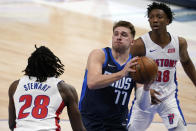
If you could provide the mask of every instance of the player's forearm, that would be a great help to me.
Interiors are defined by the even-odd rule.
[[[114,82],[120,79],[124,76],[122,73],[123,72],[118,72],[116,73],[111,74],[105,75],[107,74],[102,75],[92,76],[93,77],[89,76],[87,79],[87,84],[89,89],[97,89],[104,88],[108,86]]]
[[[9,117],[8,120],[9,127],[11,131],[14,130],[14,129],[16,125],[16,120],[15,109],[12,99],[13,101],[12,95],[8,94],[10,95],[9,98],[8,112],[9,116],[7,117]]]
[[[143,87],[139,87],[141,88],[137,88],[136,93],[136,97],[138,105],[140,108],[140,109],[145,110],[151,105],[151,99],[150,92],[149,88]]]
[[[83,124],[80,112],[79,112],[77,103],[71,103],[71,104],[67,106],[67,110],[71,126],[73,131],[86,131],[86,130]]]
[[[10,122],[9,120],[9,127],[11,131],[13,131],[16,123],[14,122]]]
[[[72,123],[74,122],[70,120],[72,128],[73,131],[86,131],[85,127],[83,126],[82,122],[79,122],[75,121],[74,120],[75,124]]]

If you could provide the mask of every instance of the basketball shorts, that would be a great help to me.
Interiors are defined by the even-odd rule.
[[[127,128],[126,123],[124,124],[114,121],[116,120],[110,119],[96,119],[96,118],[94,119],[87,116],[82,115],[82,120],[85,127],[87,131],[127,131]]]
[[[140,109],[135,101],[133,103],[130,113],[130,119],[128,125],[129,131],[145,131],[150,125],[154,117],[155,113],[158,113],[161,118],[162,118],[163,122],[167,129],[171,129],[177,127],[178,123],[178,121],[181,119],[183,122],[185,127],[186,125],[186,123],[180,107],[179,104],[179,102],[175,94],[173,94],[165,100],[160,103],[161,104],[155,105],[151,105],[148,109],[144,111]]]

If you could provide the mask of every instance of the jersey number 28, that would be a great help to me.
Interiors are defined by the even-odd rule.
[[[22,119],[28,117],[30,113],[30,111],[28,112],[24,112],[24,110],[30,108],[32,103],[33,103],[34,104],[31,110],[31,113],[34,118],[38,119],[42,119],[46,117],[48,113],[48,109],[47,106],[49,105],[50,99],[49,97],[44,95],[40,95],[36,96],[35,100],[32,102],[32,96],[30,95],[24,95],[19,98],[19,102],[23,102],[25,101],[24,105],[20,108],[18,116],[18,119]]]

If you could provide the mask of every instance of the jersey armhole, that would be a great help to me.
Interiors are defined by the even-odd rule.
[[[106,67],[108,59],[108,54],[106,50],[106,48],[102,48],[102,49],[104,52],[105,56],[105,60],[103,64],[103,67]]]
[[[144,35],[140,37],[142,42],[143,42],[144,46],[145,54],[146,57],[146,48],[147,50],[146,46],[148,45],[145,44],[145,40],[144,40],[146,36],[145,37]],[[150,36],[148,32],[149,38]]]

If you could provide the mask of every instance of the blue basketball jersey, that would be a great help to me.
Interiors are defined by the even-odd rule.
[[[81,114],[89,117],[97,119],[110,118],[117,119],[126,120],[128,112],[128,105],[131,93],[136,84],[130,76],[126,76],[119,80],[111,84],[107,87],[101,89],[97,89],[93,90],[89,89],[87,85],[87,76],[88,70],[86,70],[84,79],[83,84],[80,101],[79,103],[79,107]],[[112,50],[108,47],[102,49],[105,53],[105,61],[102,67],[102,74],[110,74],[115,73],[120,71],[125,67],[126,63],[125,64],[121,66],[120,64],[116,62],[112,55]],[[132,57],[130,54],[128,61],[127,59],[127,63]]]

